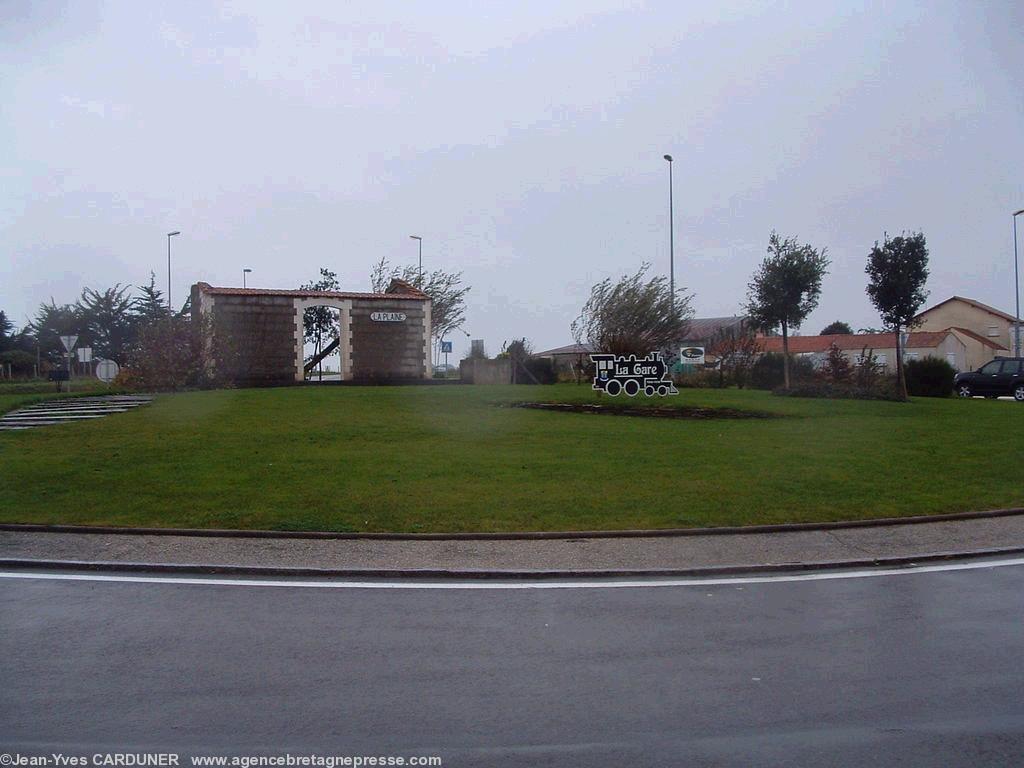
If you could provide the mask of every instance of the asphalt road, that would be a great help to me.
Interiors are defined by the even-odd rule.
[[[178,752],[183,754],[440,755],[446,766],[912,765],[965,766],[1021,764],[1024,753],[1024,565],[837,579],[607,588],[525,589],[380,589],[0,579],[0,743],[8,753]]]

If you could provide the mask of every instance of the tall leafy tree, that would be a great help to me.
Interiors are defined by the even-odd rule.
[[[837,320],[827,325],[820,333],[820,335],[853,335],[853,328],[846,322]]]
[[[41,304],[30,326],[31,332],[36,339],[41,358],[52,364],[61,364],[65,351],[59,337],[68,334],[82,336],[85,342],[81,320],[75,306],[69,304],[57,305],[52,298],[49,303]]]
[[[645,278],[651,265],[644,263],[635,274],[624,276],[617,281],[608,278],[593,286],[590,296],[576,320],[571,325],[571,332],[577,344],[589,343],[594,350],[617,355],[635,355],[640,358],[655,351],[675,355],[675,346],[684,339],[692,312],[690,305],[691,297],[682,289],[677,289],[674,297],[668,279],[662,276]]]
[[[151,272],[150,280],[148,285],[138,286],[138,293],[133,300],[132,311],[135,321],[141,327],[166,318],[168,313],[167,303],[162,297],[162,292],[156,287],[155,278],[155,273]]]
[[[75,309],[79,318],[81,331],[92,347],[95,356],[113,360],[121,365],[125,363],[134,332],[133,306],[135,302],[130,293],[131,286],[116,285],[103,291],[84,289]]]
[[[797,328],[818,305],[822,281],[830,262],[825,248],[818,250],[791,237],[783,238],[774,230],[770,235],[768,253],[749,284],[746,310],[754,325],[768,331],[780,328],[783,339],[784,373],[784,386],[788,389],[790,385],[789,331]]]
[[[876,308],[885,327],[896,335],[897,372],[902,398],[907,399],[906,377],[903,367],[902,331],[915,325],[915,318],[928,295],[925,286],[928,275],[928,251],[923,233],[918,232],[898,236],[891,239],[886,235],[881,246],[876,242],[869,255],[865,270],[869,278],[866,292]]]
[[[13,324],[8,318],[5,312],[0,309],[0,351],[5,351],[11,347],[13,343],[13,338],[12,334],[13,328]]]

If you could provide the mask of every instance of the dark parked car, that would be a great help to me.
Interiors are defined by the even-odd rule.
[[[961,397],[983,396],[993,398],[1000,396],[1012,395],[1018,402],[1024,402],[1024,358],[998,358],[984,365],[978,371],[958,373],[954,379],[954,390]]]

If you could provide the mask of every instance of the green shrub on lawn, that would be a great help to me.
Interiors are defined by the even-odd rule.
[[[787,390],[783,387],[778,387],[772,391],[777,395],[810,398],[878,400],[898,401],[902,400],[895,377],[884,377],[871,386],[863,386],[853,383],[839,383],[823,380],[799,382]]]
[[[753,366],[750,373],[750,386],[757,389],[772,390],[782,386],[784,381],[783,366],[783,357],[781,353],[768,352],[761,356]],[[812,362],[807,358],[791,356],[790,366],[791,383],[795,386],[800,383],[814,381],[816,373]]]
[[[28,352],[21,350],[8,350],[10,351],[0,352],[0,367],[6,371],[9,364],[11,374],[16,377],[26,377],[34,374],[36,362],[36,356]]]
[[[721,372],[715,369],[699,368],[689,372],[676,374],[671,377],[678,388],[719,388],[723,386],[727,383],[723,378]]]
[[[522,367],[526,370],[516,377],[517,383],[532,384],[554,384],[557,380],[557,375],[555,367],[552,361],[547,358],[537,358],[531,357],[522,361]]]
[[[911,396],[936,397],[950,397],[953,387],[953,381],[956,371],[946,360],[932,356],[917,360],[908,360],[904,367],[908,392]]]

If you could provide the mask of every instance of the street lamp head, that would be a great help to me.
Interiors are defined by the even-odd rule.
[[[243,268],[243,273],[251,273],[253,269],[249,268]]]
[[[673,160],[672,156],[669,154],[665,154],[664,157],[665,160],[671,163]]]
[[[415,235],[410,235],[410,238],[413,239],[421,241],[422,239],[422,237]]]
[[[1019,215],[1024,214],[1024,208],[1021,209],[1013,213],[1013,217],[1015,217]]]
[[[179,235],[182,233],[179,231],[174,231],[167,234],[168,237]]]

